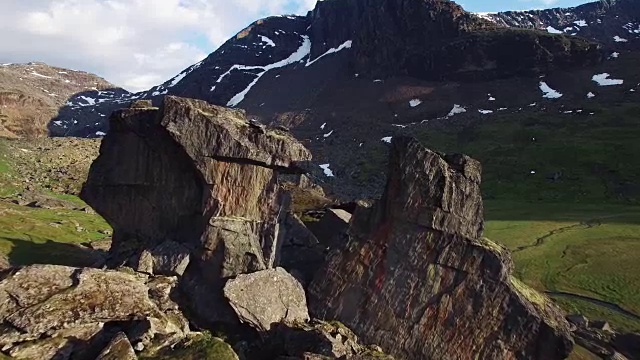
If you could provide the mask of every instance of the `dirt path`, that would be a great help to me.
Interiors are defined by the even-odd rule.
[[[544,244],[546,240],[553,236],[570,231],[581,229],[588,229],[596,227],[601,226],[603,220],[618,217],[623,214],[615,214],[587,220],[579,223],[568,226],[562,227],[551,231],[541,237],[536,239],[535,243],[530,245],[521,246],[511,251],[513,253],[519,252],[531,248],[540,246]]]
[[[546,292],[547,295],[552,297],[559,298],[564,298],[584,301],[598,306],[603,307],[622,315],[627,317],[631,319],[640,321],[640,315],[636,314],[625,309],[614,303],[608,302],[593,298],[581,295],[563,292]]]

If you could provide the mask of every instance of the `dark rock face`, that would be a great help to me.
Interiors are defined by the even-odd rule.
[[[480,190],[480,163],[463,155],[442,156],[426,149],[414,140],[407,138],[398,138],[393,140],[386,189],[382,200],[371,208],[359,208],[352,219],[349,244],[331,254],[325,267],[319,271],[309,289],[309,304],[311,315],[341,321],[367,342],[379,343],[390,354],[403,359],[462,359],[474,354],[479,358],[565,359],[571,351],[573,345],[569,332],[569,325],[551,301],[522,284],[511,275],[513,264],[507,250],[481,237],[483,226]]]
[[[497,30],[496,24],[467,12],[454,2],[439,0],[416,1],[410,0],[390,0],[381,2],[370,0],[354,0],[350,1],[321,1],[311,14],[313,38],[323,42],[336,43],[334,39],[342,37],[342,42],[354,36],[354,63],[356,72],[376,76],[406,75],[427,80],[458,79],[475,80],[534,74],[572,66],[578,66],[599,62],[600,56],[597,45],[585,40],[574,39],[532,31]]]
[[[213,106],[201,101],[167,96],[160,108],[132,108],[118,111],[111,117],[111,131],[103,141],[99,157],[93,164],[87,181],[80,196],[108,221],[114,229],[109,265],[127,264],[137,268],[146,250],[152,255],[154,272],[183,273],[180,286],[193,310],[203,322],[223,321],[233,316],[230,308],[222,298],[222,288],[225,280],[240,274],[272,268],[276,262],[281,244],[280,225],[286,214],[282,209],[288,200],[279,188],[275,171],[296,172],[294,162],[310,159],[310,153],[286,132],[251,126],[242,111]],[[180,245],[180,251],[169,251],[177,246],[159,246],[167,241]],[[184,268],[188,251],[188,265]]]

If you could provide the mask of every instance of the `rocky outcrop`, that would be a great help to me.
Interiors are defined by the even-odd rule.
[[[183,276],[190,261],[190,253],[189,249],[176,242],[170,241],[166,241],[149,250],[144,250],[140,255],[136,269],[137,271],[150,274],[155,274],[171,276]]]
[[[303,323],[309,320],[305,292],[299,282],[282,268],[277,268],[255,272],[257,273],[239,275],[234,279],[228,281],[224,288],[224,294],[235,311],[241,322],[248,323],[253,327],[262,332],[270,330],[273,325],[280,323]]]
[[[473,15],[454,2],[442,0],[415,1],[411,0],[388,0],[381,2],[372,0],[320,1],[311,14],[313,39],[328,48],[338,45],[346,40],[353,40],[355,72],[378,77],[404,75],[431,80],[454,79],[476,80],[542,73],[560,68],[566,68],[596,63],[602,60],[597,45],[586,40],[569,38],[535,31],[517,31],[499,27],[495,23]],[[321,54],[328,49],[315,48]]]
[[[591,353],[596,355],[604,359],[614,359],[618,360],[631,359],[636,359],[640,358],[640,333],[621,333],[616,331],[605,321],[597,320],[591,321],[583,315],[571,315],[566,318],[573,325],[572,332],[576,343]]]
[[[180,287],[189,306],[201,322],[236,321],[235,316],[222,296],[222,289],[226,280],[238,275],[272,268],[277,262],[282,240],[280,226],[285,218],[288,199],[278,185],[276,171],[294,173],[298,172],[294,162],[311,159],[309,152],[288,133],[249,122],[243,112],[210,105],[205,102],[168,96],[160,107],[132,108],[118,111],[111,117],[111,131],[103,141],[98,159],[94,163],[80,196],[110,223],[114,230],[110,266],[126,264],[155,272],[181,274]],[[174,245],[164,246],[168,240]],[[188,255],[188,266],[184,266]]]
[[[124,333],[121,332],[116,335],[102,352],[101,352],[96,360],[137,360],[137,357],[132,346],[127,337]]]
[[[153,287],[146,276],[124,272],[77,268],[49,265],[36,265],[15,270],[0,282],[0,348],[17,359],[51,359],[86,358],[86,354],[97,348],[99,344],[110,339],[109,334],[114,327],[126,332],[145,347],[167,346],[177,342],[189,332],[188,324],[175,305],[171,307],[166,306],[169,289],[164,293],[151,291]],[[153,324],[152,328],[144,324]],[[167,338],[172,340],[167,345]]]
[[[31,63],[25,64],[8,64],[0,65],[0,137],[23,137],[30,138],[47,136],[49,123],[57,116],[59,108],[63,106],[76,94],[82,92],[92,92],[96,94],[104,94],[98,90],[112,89],[116,87],[96,75],[83,72],[59,68],[40,63]],[[64,135],[74,127],[79,128],[79,122],[72,123],[74,119],[70,119],[59,127],[58,135]],[[85,102],[81,105],[89,105],[87,100],[80,97],[79,102]],[[122,93],[126,91],[119,89]]]
[[[545,297],[530,289],[512,276],[513,265],[509,253],[506,249],[483,238],[482,200],[480,194],[480,163],[464,155],[441,155],[428,150],[411,138],[393,138],[386,190],[382,199],[371,208],[359,208],[352,218],[348,244],[332,253],[326,265],[317,274],[309,289],[310,314],[325,319],[336,319],[348,326],[365,341],[378,344],[391,354],[401,359],[466,359],[472,354],[478,358],[523,359],[565,359],[573,348],[568,325],[558,308]]]

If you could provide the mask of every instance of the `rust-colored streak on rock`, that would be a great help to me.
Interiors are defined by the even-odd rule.
[[[309,289],[309,304],[312,315],[343,322],[365,341],[379,344],[388,352],[400,359],[564,359],[573,348],[568,325],[560,312],[548,299],[525,286],[511,275],[513,266],[508,250],[481,237],[483,225],[480,191],[480,163],[464,155],[441,155],[427,150],[416,141],[408,138],[395,138],[392,145],[387,186],[382,199],[371,208],[359,208],[352,218],[347,249],[338,249],[330,254],[327,264],[318,272]]]

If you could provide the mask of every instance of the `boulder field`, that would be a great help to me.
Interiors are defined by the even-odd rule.
[[[348,211],[334,209],[309,229],[291,210],[290,197],[278,181],[278,174],[302,174],[311,153],[284,129],[270,128],[247,118],[243,111],[214,106],[203,101],[167,96],[158,108],[144,101],[115,112],[110,119],[110,133],[105,137],[80,196],[114,227],[113,239],[104,270],[43,265],[1,270],[0,285],[0,351],[19,359],[132,359],[175,346],[198,330],[224,329],[230,333],[230,358],[247,359],[565,359],[574,347],[569,324],[554,303],[512,277],[513,264],[508,250],[483,237],[483,205],[480,193],[481,165],[465,155],[444,155],[429,150],[410,137],[392,139],[387,184],[382,199],[372,204],[359,203]]]

